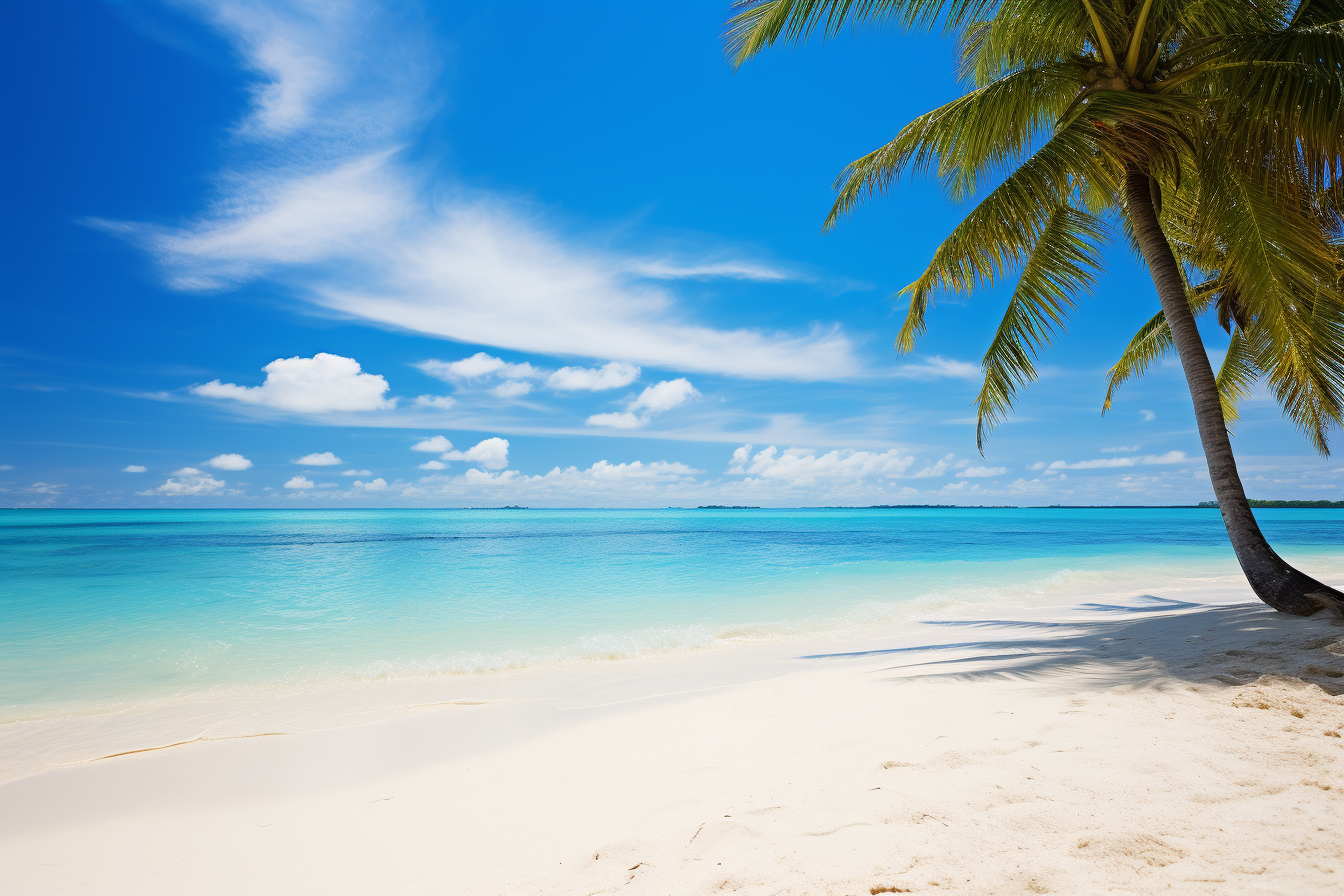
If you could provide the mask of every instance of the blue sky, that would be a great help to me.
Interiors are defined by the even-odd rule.
[[[917,353],[899,357],[891,346],[903,309],[890,297],[913,278],[966,208],[948,203],[931,182],[909,181],[823,234],[834,176],[847,162],[887,140],[909,119],[957,95],[953,46],[935,37],[878,31],[768,52],[735,74],[723,60],[719,39],[726,2],[573,3],[99,2],[11,3],[6,52],[3,386],[0,503],[10,506],[655,506],[733,503],[778,506],[891,503],[1184,503],[1212,497],[1182,379],[1172,362],[1126,388],[1103,419],[1104,373],[1134,330],[1157,310],[1151,282],[1123,244],[1107,252],[1107,272],[1046,359],[1043,376],[978,455],[972,417],[979,362],[1009,295],[1005,288],[939,300]],[[1342,498],[1344,461],[1318,458],[1263,392],[1255,394],[1234,439],[1253,498]],[[1226,339],[1204,328],[1215,359]]]

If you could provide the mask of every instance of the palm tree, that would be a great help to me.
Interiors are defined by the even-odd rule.
[[[1018,391],[1036,378],[1035,361],[1099,271],[1101,241],[1116,222],[1149,267],[1161,309],[1137,334],[1111,372],[1106,406],[1117,386],[1174,346],[1188,384],[1212,484],[1237,558],[1257,596],[1279,611],[1308,616],[1324,606],[1344,611],[1344,595],[1290,566],[1269,546],[1251,512],[1236,467],[1227,429],[1251,383],[1263,378],[1289,418],[1326,454],[1328,432],[1344,419],[1344,243],[1341,239],[1344,185],[1344,0],[743,0],[727,26],[727,50],[735,67],[779,40],[794,42],[867,24],[941,28],[958,36],[969,93],[907,124],[891,142],[850,164],[836,181],[839,196],[825,224],[828,228],[865,196],[886,191],[904,173],[934,171],[954,201],[972,196],[986,182],[999,181],[938,248],[924,273],[904,290],[910,308],[897,340],[898,350],[912,351],[935,290],[966,292],[1018,270],[1018,284],[983,362],[984,382],[978,398],[977,445],[1008,411]],[[1216,377],[1195,321],[1201,313],[1215,313],[1232,338],[1225,362]]]

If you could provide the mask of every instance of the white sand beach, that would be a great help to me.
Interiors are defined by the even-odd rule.
[[[1323,615],[1306,620],[1280,616],[1231,586],[1217,594],[1145,596],[995,616],[971,608],[849,643],[754,643],[566,669],[451,677],[415,686],[423,704],[389,719],[280,736],[239,723],[235,733],[278,736],[221,738],[43,770],[0,785],[0,879],[7,894],[92,893],[798,894],[943,893],[1338,893],[1344,884],[1344,629]]]

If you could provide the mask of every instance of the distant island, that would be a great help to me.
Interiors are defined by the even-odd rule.
[[[1018,509],[1017,505],[953,505],[931,504],[907,504],[893,505],[886,504],[882,505],[850,506],[827,506],[819,509]]]
[[[472,510],[525,510],[530,508],[517,505],[505,505],[507,506],[493,507],[480,507],[466,508]]]
[[[718,510],[729,509],[733,510],[756,509],[761,509],[760,506],[723,505],[722,505],[703,505],[696,508],[697,509],[711,509]]]
[[[1314,500],[1270,500],[1248,499],[1249,505],[1253,508],[1325,508],[1344,509],[1344,501]],[[1219,504],[1215,501],[1204,501],[1197,505],[1202,508],[1218,508]]]

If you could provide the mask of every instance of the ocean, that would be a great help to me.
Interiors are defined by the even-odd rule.
[[[859,630],[958,604],[984,604],[987,610],[1065,601],[1090,594],[1189,587],[1238,574],[1218,513],[1207,509],[920,509],[849,510],[22,510],[0,511],[0,722],[93,711],[223,687],[262,688],[485,671],[693,649],[727,639],[765,639]],[[1287,559],[1323,576],[1344,573],[1344,512],[1336,510],[1264,510],[1257,513],[1269,538]]]

